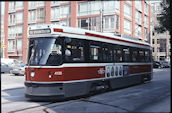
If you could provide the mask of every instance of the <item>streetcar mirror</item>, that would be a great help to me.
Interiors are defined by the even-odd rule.
[[[70,43],[71,42],[71,38],[66,37],[65,40],[66,43]]]

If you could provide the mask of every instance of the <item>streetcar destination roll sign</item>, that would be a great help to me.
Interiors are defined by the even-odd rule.
[[[38,29],[36,30],[29,30],[29,35],[44,34],[48,34],[51,33],[51,29]]]

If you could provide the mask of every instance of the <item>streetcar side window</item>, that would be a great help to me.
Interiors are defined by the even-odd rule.
[[[130,58],[130,49],[128,47],[124,47],[123,50],[123,61],[126,62],[130,62],[131,61]]]
[[[144,50],[141,49],[138,51],[139,55],[139,60],[140,62],[144,62],[145,61],[144,58]]]
[[[65,57],[65,61],[68,62],[81,62],[82,61],[83,62],[85,60],[84,55],[84,42],[81,40],[75,39],[71,39],[71,41],[67,43],[66,42]]]
[[[132,62],[138,62],[138,53],[137,49],[133,48],[132,49],[132,55],[131,53],[132,59],[131,57]]]
[[[145,62],[149,62],[150,60],[150,51],[149,50],[145,50]]]
[[[101,42],[94,41],[90,41],[89,44],[89,49],[90,47],[89,52],[89,58],[90,62],[102,62],[102,47],[100,46],[102,46]]]
[[[105,62],[112,62],[113,60],[113,50],[111,45],[110,44],[106,45],[108,44],[103,44],[102,48],[103,60]]]
[[[90,60],[95,61],[101,60],[100,59],[100,46],[90,45]]]
[[[116,60],[114,61],[119,62],[123,62],[122,52],[122,48],[121,47],[117,47],[116,50]]]

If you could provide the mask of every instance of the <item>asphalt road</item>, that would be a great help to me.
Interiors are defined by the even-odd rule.
[[[69,100],[58,102],[34,102],[27,100],[24,96],[24,76],[16,76],[9,74],[2,74],[1,77],[1,108],[2,108],[1,112],[4,113],[60,113],[97,113],[101,112],[105,113],[110,112],[170,112],[171,108],[170,107],[170,102],[171,98],[170,87],[171,80],[170,79],[171,72],[170,68],[167,68],[163,69],[154,69],[154,76],[153,81],[142,84],[130,87],[98,94],[97,94],[93,96],[78,98],[77,99]]]

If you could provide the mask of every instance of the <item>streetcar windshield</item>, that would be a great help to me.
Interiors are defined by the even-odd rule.
[[[61,44],[62,42],[60,38],[45,37],[42,37],[38,38],[31,38],[29,41],[29,46],[28,61],[28,65],[31,66],[45,65],[46,66],[57,66],[62,64],[62,44]]]

